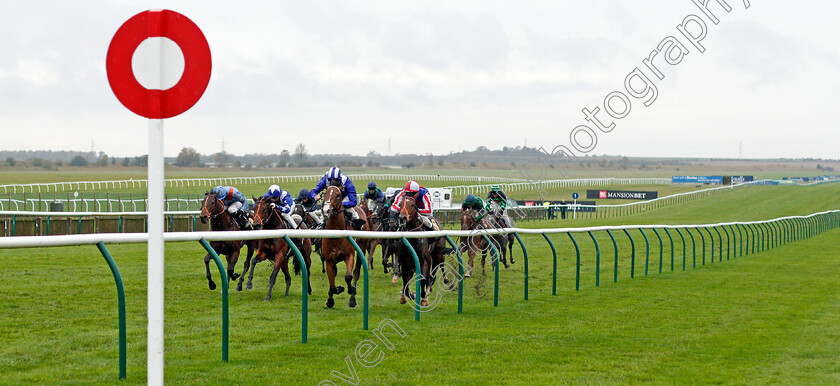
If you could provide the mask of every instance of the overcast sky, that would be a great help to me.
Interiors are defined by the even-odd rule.
[[[192,109],[165,122],[165,154],[172,157],[187,145],[206,155],[224,149],[233,153],[278,153],[303,141],[311,153],[386,153],[390,137],[392,153],[442,154],[483,145],[492,148],[522,145],[546,147],[570,146],[570,131],[587,123],[597,136],[597,145],[578,134],[580,145],[599,155],[737,157],[742,142],[744,157],[808,157],[839,158],[840,131],[835,120],[840,91],[840,1],[752,1],[748,10],[741,0],[730,0],[731,14],[714,5],[710,7],[720,22],[714,26],[690,0],[598,1],[327,1],[1,1],[0,9],[0,120],[3,150],[90,150],[91,146],[112,156],[132,156],[147,153],[147,121],[124,108],[109,89],[105,67],[106,50],[117,28],[131,16],[151,8],[167,8],[185,14],[203,30],[211,48],[214,72],[204,96]],[[638,66],[657,88],[657,99],[648,106],[632,97],[630,113],[616,120],[604,113],[604,98],[614,90],[626,94],[625,77]],[[678,65],[665,64],[661,55],[654,60],[665,79],[658,79],[641,63],[668,35],[680,38],[689,52]],[[675,28],[689,15],[703,16],[708,29],[702,54]],[[581,109],[597,107],[604,125],[614,122],[616,127],[607,134],[586,121]]]

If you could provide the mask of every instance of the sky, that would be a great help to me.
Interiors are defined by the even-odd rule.
[[[147,154],[148,122],[121,105],[109,87],[104,61],[113,34],[127,19],[147,9],[164,8],[184,14],[199,26],[210,43],[213,75],[203,96],[191,110],[165,121],[164,155],[173,157],[185,146],[207,155],[224,149],[232,154],[277,153],[303,142],[310,153],[388,154],[405,153],[444,154],[486,146],[492,149],[525,145],[555,151],[564,146],[577,155],[757,158],[839,158],[840,131],[834,119],[840,88],[840,2],[807,0],[797,2],[728,0],[729,13],[712,0],[708,10],[719,20],[716,25],[690,0],[605,1],[372,1],[158,1],[0,1],[0,125],[2,150],[95,150],[119,157]],[[707,27],[701,51],[676,28],[693,15]],[[642,62],[670,35],[687,50],[671,50],[672,65],[664,61],[668,45],[650,61],[659,72],[658,76]],[[597,109],[602,130],[581,111]],[[685,33],[699,37],[702,28],[688,21]],[[638,68],[640,73],[625,85],[627,76]],[[607,115],[605,100],[617,117]]]

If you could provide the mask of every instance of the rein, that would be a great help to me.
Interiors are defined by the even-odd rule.
[[[264,221],[259,214],[260,213],[260,209],[263,203],[265,203],[261,199],[257,205],[257,209],[254,214],[254,217],[258,220],[261,227],[273,217],[276,215],[279,219],[281,219],[282,224],[282,220],[279,214],[276,207],[272,207],[272,212]]]
[[[224,208],[222,207],[221,211],[218,213],[212,214],[208,208],[207,207],[207,199],[211,196],[207,196],[204,201],[203,204],[203,211],[207,213],[209,218],[214,219],[224,213]],[[213,197],[218,203],[218,198],[214,197]]]

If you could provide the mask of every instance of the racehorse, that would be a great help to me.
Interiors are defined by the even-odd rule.
[[[363,201],[359,206],[363,209],[369,221],[372,231],[386,231],[386,222],[389,208],[385,205],[372,200],[368,200],[373,205],[368,205],[368,203]],[[384,273],[388,274],[388,268],[394,266],[388,262],[385,251],[386,246],[382,239],[369,239],[367,250],[364,251],[368,257],[369,268],[373,266],[373,253],[378,245],[382,245],[381,251],[382,255],[382,262]]]
[[[272,291],[279,270],[282,269],[285,278],[286,288],[285,296],[288,296],[291,283],[291,277],[288,270],[288,259],[292,258],[296,273],[300,272],[299,261],[290,255],[293,253],[284,239],[277,238],[275,239],[259,239],[257,245],[256,260],[250,268],[250,272],[246,288],[251,290],[253,276],[256,263],[273,257],[274,262],[273,271],[270,277],[268,293],[265,301],[271,300]],[[276,206],[264,197],[259,199],[254,199],[256,206],[254,217],[255,223],[263,229],[286,229],[285,224]],[[305,262],[308,273],[311,265],[310,257],[312,249],[311,243],[308,238],[303,238],[300,250]],[[245,270],[237,288],[240,288],[245,275],[249,268],[247,260]],[[311,286],[309,280],[310,273],[307,278],[308,292],[311,295]],[[304,230],[306,224],[301,224]]]
[[[438,266],[441,270],[444,268],[445,254],[452,251],[446,245],[446,240],[440,236],[432,238],[416,238],[408,239],[416,254],[420,263],[421,291],[421,306],[428,306],[427,294],[431,291],[436,279],[436,275],[430,275]],[[413,197],[403,197],[399,205],[400,209],[397,228],[398,231],[417,231],[422,230],[422,223],[415,201]],[[411,297],[408,285],[416,269],[410,252],[403,242],[399,242],[397,251],[400,262],[403,281],[403,287],[400,294],[400,303],[405,304],[407,296]],[[449,277],[444,274],[444,278]]]
[[[348,304],[351,308],[356,306],[355,293],[362,262],[356,258],[356,251],[346,238],[323,238],[322,243],[322,257],[325,261],[327,274],[330,285],[326,306],[331,309],[335,303],[333,296],[343,292],[344,288],[340,286],[335,286],[335,278],[337,271],[337,263],[343,261],[346,266],[346,272],[344,277],[350,297]],[[336,186],[330,186],[326,189],[322,211],[324,218],[325,229],[332,230],[343,230],[352,229],[346,220],[342,199],[341,188]],[[361,239],[356,242],[363,252],[367,246],[367,240]],[[360,219],[366,220],[364,212],[359,208],[353,208],[358,214]],[[366,221],[361,230],[370,230],[370,226]]]
[[[307,229],[317,229],[317,223],[312,218],[309,213],[303,205],[297,204],[293,206],[291,214],[300,216]],[[310,239],[314,252],[318,253],[321,257],[322,267],[322,273],[326,272],[325,267],[325,263],[323,257],[321,253],[321,238],[314,238]],[[312,210],[314,210],[316,206],[312,206]]]
[[[509,268],[506,257],[509,252],[510,258],[511,264],[515,263],[513,256],[513,245],[515,236],[509,232],[508,234],[488,235],[499,253],[501,260],[504,264],[505,268]],[[504,228],[506,227],[502,220],[500,206],[495,202],[491,201],[491,212],[483,219],[487,229]]]
[[[474,264],[474,257],[479,249],[486,257],[486,243],[484,239],[479,233],[475,235],[467,236],[459,238],[459,251],[463,254],[466,250],[468,257],[468,263],[467,272],[465,272],[465,277],[470,277]],[[475,209],[469,208],[462,211],[461,222],[460,220],[461,230],[468,230],[470,231],[479,229],[481,222],[475,219]]]
[[[212,231],[235,231],[240,229],[236,222],[226,210],[222,201],[218,198],[216,193],[206,192],[201,204],[200,221],[205,225],[209,218]],[[252,241],[213,241],[209,244],[218,255],[225,255],[227,262],[227,274],[229,282],[235,280],[241,276],[234,272],[235,266],[238,260],[242,246],[247,246],[246,267],[253,254],[255,243]],[[206,276],[210,290],[214,290],[217,286],[212,279],[211,273],[209,267],[209,263],[213,256],[208,252],[204,259],[206,270]],[[241,291],[241,286],[236,288]]]

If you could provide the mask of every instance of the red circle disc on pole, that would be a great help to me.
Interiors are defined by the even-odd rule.
[[[109,46],[106,61],[106,68],[109,83],[118,100],[131,111],[141,116],[152,119],[161,119],[177,116],[192,107],[201,97],[209,83],[212,65],[209,46],[203,34],[196,24],[182,14],[168,10],[151,10],[137,14],[125,22],[116,32]],[[132,68],[132,57],[139,45],[145,40],[153,37],[166,37],[178,45],[184,55],[184,71],[177,84],[167,90],[154,90],[145,88],[137,81]]]

